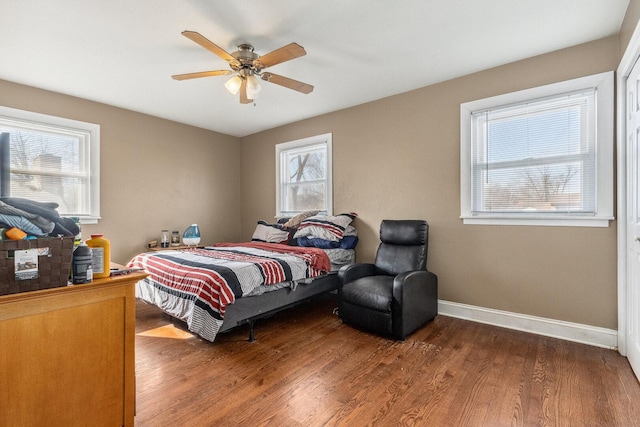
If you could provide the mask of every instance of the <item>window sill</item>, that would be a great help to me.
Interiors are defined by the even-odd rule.
[[[98,224],[101,217],[97,216],[98,217],[92,217],[80,217],[80,223],[81,225],[90,224]]]
[[[556,216],[543,218],[521,217],[515,218],[511,217],[479,216],[468,217],[462,216],[463,224],[468,225],[508,225],[531,226],[553,226],[576,227],[609,227],[610,221],[614,220],[614,217],[578,217],[574,216],[568,217],[560,217]]]

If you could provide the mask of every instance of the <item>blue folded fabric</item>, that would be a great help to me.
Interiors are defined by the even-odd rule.
[[[0,201],[0,213],[5,215],[12,216],[16,216],[24,218],[37,227],[42,230],[42,232],[46,234],[52,232],[55,227],[54,222],[48,219],[36,214],[30,213]]]
[[[8,228],[15,227],[21,230],[30,235],[39,236],[44,236],[48,233],[46,233],[38,227],[25,218],[20,216],[8,215],[0,213],[0,223],[5,224]]]

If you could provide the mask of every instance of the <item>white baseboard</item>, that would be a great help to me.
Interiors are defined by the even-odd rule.
[[[438,314],[492,325],[541,335],[611,349],[617,349],[618,332],[615,330],[528,315],[451,302],[438,300]]]

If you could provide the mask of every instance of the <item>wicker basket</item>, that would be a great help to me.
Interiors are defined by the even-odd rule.
[[[0,240],[0,295],[66,286],[69,278],[73,252],[74,236],[42,238],[24,240]],[[17,280],[15,270],[15,250],[39,249],[38,264],[38,273],[36,278]]]

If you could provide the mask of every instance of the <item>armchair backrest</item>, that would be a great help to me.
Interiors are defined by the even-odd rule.
[[[428,223],[423,220],[382,220],[380,227],[380,237],[381,243],[377,251],[375,262],[376,268],[380,274],[393,275],[408,271],[421,270],[426,270],[427,260],[428,238]]]

